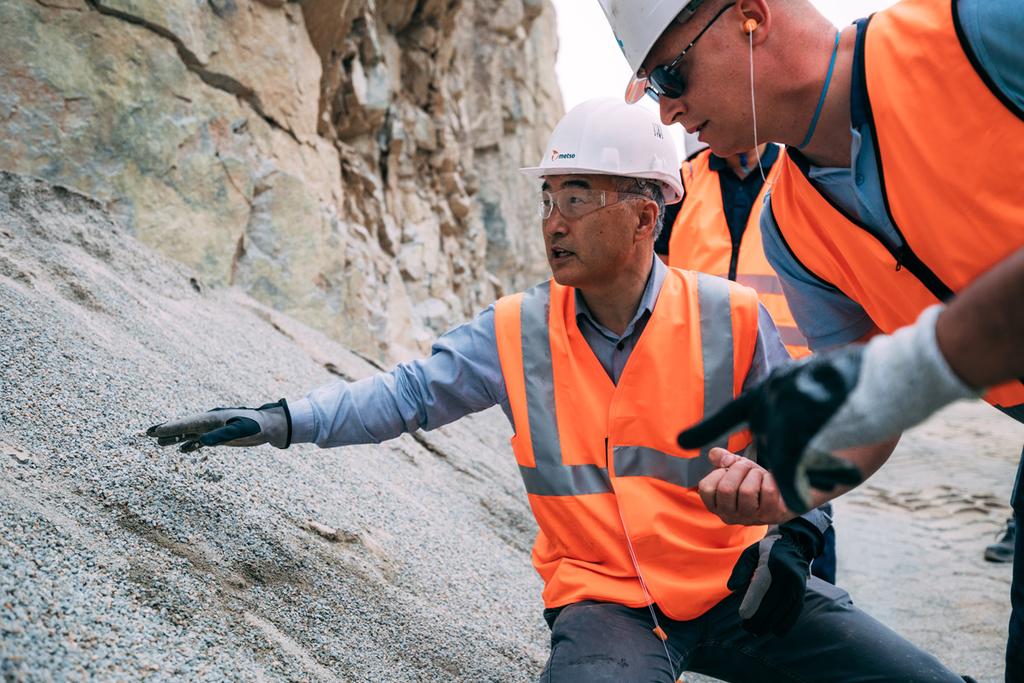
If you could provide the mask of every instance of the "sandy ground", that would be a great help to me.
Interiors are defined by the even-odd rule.
[[[867,484],[836,505],[839,534],[839,579],[862,607],[944,661],[950,667],[983,681],[1001,681],[1008,615],[1011,565],[987,563],[982,556],[984,548],[999,536],[1010,513],[1008,502],[1024,438],[1024,427],[980,402],[955,405],[906,435],[890,462]]]
[[[979,401],[953,405],[905,435],[887,465],[857,490],[837,500],[835,515],[838,546],[838,583],[849,592],[858,606],[938,658],[953,670],[988,683],[1003,681],[1003,659],[1008,620],[1011,566],[985,562],[982,550],[999,536],[1010,513],[1008,501],[1024,437],[1024,427]],[[690,674],[684,678],[689,683],[715,680]]]

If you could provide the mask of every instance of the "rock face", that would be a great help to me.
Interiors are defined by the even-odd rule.
[[[553,9],[547,0],[306,0],[300,3],[283,0],[0,0],[0,168],[36,176],[80,189],[99,199],[133,236],[195,269],[207,285],[238,284],[254,297],[375,358],[394,361],[422,351],[434,336],[508,290],[529,284],[545,275],[543,252],[536,237],[535,186],[515,169],[535,164],[562,108],[553,69],[556,46]]]
[[[529,549],[536,531],[508,442],[511,429],[498,408],[434,431],[404,436],[379,446],[207,449],[191,454],[156,447],[141,431],[156,421],[219,405],[250,405],[281,396],[294,397],[319,384],[369,375],[375,368],[341,345],[234,289],[203,287],[192,270],[161,255],[124,232],[94,201],[59,187],[0,171],[0,536],[0,681],[331,681],[535,681],[547,654],[548,631],[541,617],[540,582],[530,564]]]

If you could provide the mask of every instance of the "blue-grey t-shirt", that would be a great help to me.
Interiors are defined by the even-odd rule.
[[[765,255],[779,275],[792,314],[813,350],[824,350],[856,341],[876,326],[860,305],[842,293],[825,285],[797,262],[784,245],[770,210],[763,210],[761,218]],[[1024,13],[1019,0],[960,0],[957,4],[960,21],[967,39],[981,66],[1001,92],[1018,107],[1024,108]],[[851,168],[809,168],[809,175],[817,188],[884,241],[894,246],[900,246],[898,234],[889,220],[883,197],[870,126],[866,123],[852,130]]]

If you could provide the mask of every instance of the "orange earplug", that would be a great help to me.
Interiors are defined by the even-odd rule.
[[[744,32],[749,35],[757,28],[759,24],[755,19],[749,19],[744,22],[743,27]]]

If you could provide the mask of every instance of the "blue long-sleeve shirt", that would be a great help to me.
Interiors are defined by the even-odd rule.
[[[398,365],[393,370],[351,383],[338,381],[312,391],[303,399],[289,403],[292,420],[292,439],[294,443],[313,442],[323,447],[381,442],[418,429],[434,429],[472,413],[500,404],[511,424],[512,416],[498,353],[493,304],[474,319],[447,332],[436,341],[429,357]],[[595,320],[577,290],[576,297],[577,323],[584,337],[613,381],[617,382],[652,313],[667,271],[660,259],[653,258],[652,271],[634,317],[621,335],[616,335]],[[745,387],[758,382],[775,366],[788,360],[789,356],[768,313],[761,307],[759,311],[758,336],[752,365],[745,380]]]
[[[303,399],[289,403],[293,443],[313,442],[323,447],[381,442],[418,429],[434,429],[469,414],[500,404],[511,425],[513,421],[498,353],[493,304],[471,321],[452,329],[435,341],[430,357],[398,365],[394,370],[354,382],[337,381],[312,391]],[[652,254],[653,267],[636,313],[621,335],[617,335],[596,321],[577,290],[576,295],[577,326],[602,365],[616,384],[655,307],[668,268]],[[769,314],[759,303],[758,333],[752,365],[744,381],[744,389],[760,381],[775,367],[791,359]],[[822,533],[832,523],[828,513],[813,509],[801,517]]]

